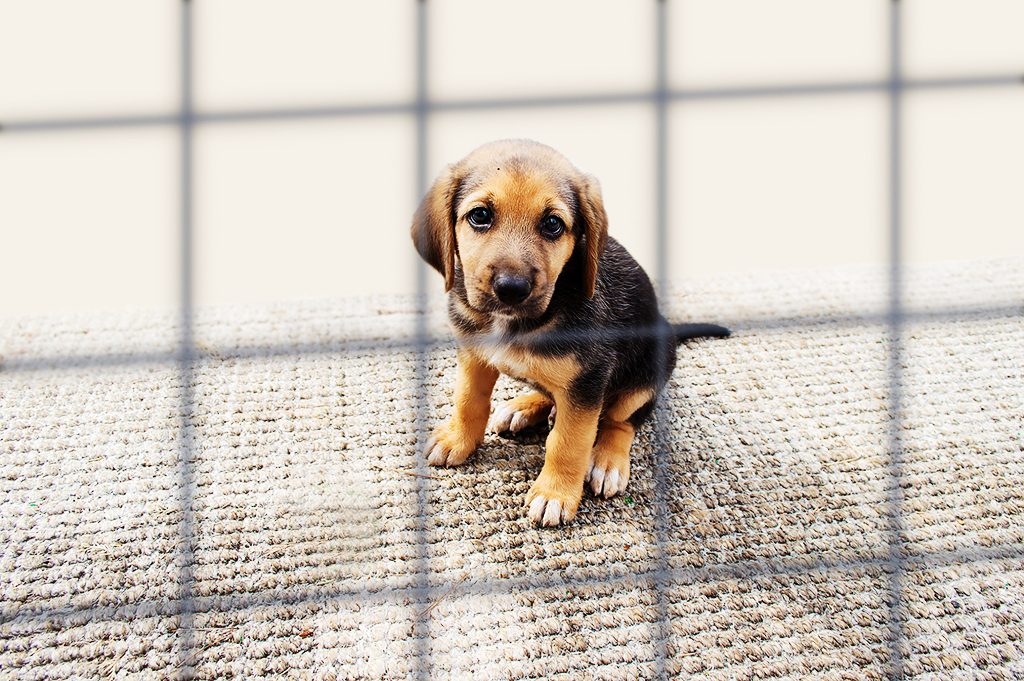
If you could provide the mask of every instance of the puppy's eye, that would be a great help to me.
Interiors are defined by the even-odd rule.
[[[483,207],[478,207],[471,210],[467,216],[468,221],[474,229],[483,230],[490,226],[493,219],[493,215],[490,209]]]
[[[540,231],[543,237],[550,239],[557,239],[565,231],[565,224],[557,215],[550,215],[541,220]]]

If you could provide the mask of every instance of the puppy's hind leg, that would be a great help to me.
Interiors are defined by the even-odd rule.
[[[547,419],[554,406],[553,399],[537,391],[533,391],[515,398],[499,407],[495,412],[490,423],[489,430],[495,433],[510,432],[515,433],[540,423]]]
[[[648,403],[653,397],[653,390],[643,390],[620,396],[606,409],[600,420],[597,439],[591,454],[591,461],[586,479],[594,495],[609,498],[624,491],[628,482],[630,473],[630,449],[637,429],[627,420],[639,409]]]

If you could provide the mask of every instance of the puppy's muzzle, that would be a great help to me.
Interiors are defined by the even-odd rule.
[[[502,273],[496,276],[493,281],[492,288],[496,297],[501,303],[511,306],[520,304],[528,298],[533,288],[531,281],[526,277],[519,275]]]

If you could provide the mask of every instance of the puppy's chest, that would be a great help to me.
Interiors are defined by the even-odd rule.
[[[548,372],[544,371],[537,357],[528,351],[520,347],[494,344],[480,347],[478,353],[487,363],[504,373],[523,380],[540,381]]]
[[[505,374],[535,385],[552,394],[566,390],[579,372],[579,364],[573,355],[554,355],[537,353],[524,345],[492,338],[483,338],[477,337],[466,342],[472,352],[485,362]]]

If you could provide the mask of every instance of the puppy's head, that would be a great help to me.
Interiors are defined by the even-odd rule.
[[[607,237],[607,220],[597,182],[577,169],[553,149],[532,141],[515,140],[487,143],[444,171],[427,193],[414,217],[411,234],[421,256],[445,276],[445,291],[451,289],[460,270],[470,306],[480,312],[528,318],[539,316],[546,310],[563,269],[575,255],[580,264],[578,280],[562,284],[579,287],[588,297],[593,296],[599,259]]]

